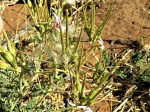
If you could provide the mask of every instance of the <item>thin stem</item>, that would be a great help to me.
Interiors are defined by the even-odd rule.
[[[110,17],[113,9],[113,7],[115,3],[114,1],[108,11],[104,21],[103,22],[98,28],[98,30],[93,39],[93,41],[94,41],[101,36],[103,30],[106,24],[106,23]]]
[[[69,35],[68,28],[68,8],[66,11],[66,48],[68,51],[69,43],[69,38],[68,33]]]
[[[92,40],[94,33],[94,29],[95,17],[95,6],[93,2],[93,0],[92,1],[92,14],[91,23],[90,36],[90,40]]]
[[[62,55],[64,55],[65,51],[65,45],[63,36],[62,27],[60,24],[60,34],[61,38],[62,50]]]
[[[36,21],[34,16],[32,12],[27,4],[25,0],[23,0],[24,3],[30,14],[35,24],[38,22]]]
[[[77,44],[74,54],[76,54],[79,48],[79,46],[81,41],[81,37],[83,30],[83,25],[81,29],[81,30],[78,41],[77,40]]]

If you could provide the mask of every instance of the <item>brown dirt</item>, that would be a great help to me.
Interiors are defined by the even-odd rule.
[[[148,16],[147,12],[148,8],[146,6],[147,3],[150,2],[149,0],[116,0],[116,3],[112,13],[111,17],[107,23],[105,28],[102,34],[102,38],[105,42],[105,46],[108,48],[111,48],[111,51],[113,54],[121,51],[125,48],[126,49],[133,42],[131,41],[137,40],[141,37],[147,37],[148,34],[150,34],[150,25],[149,21],[150,19]],[[17,31],[23,29],[25,26],[25,20],[28,16],[28,12],[24,10],[24,6],[20,4],[15,4],[17,5],[10,6],[5,9],[2,15],[3,18],[5,22],[5,29],[8,33],[10,36],[15,34],[16,32]],[[111,4],[110,0],[104,0],[105,3],[96,10],[96,25],[100,25],[104,19],[105,16]],[[105,101],[101,101],[103,102],[97,104],[92,108],[95,108],[94,112],[110,112],[110,105],[107,104],[109,103]],[[18,30],[17,28],[18,25]]]
[[[148,0],[126,0],[116,0],[116,4],[114,7],[112,15],[107,23],[102,35],[102,38],[108,42],[106,43],[108,46],[109,47],[111,46],[107,44],[107,43],[112,41],[113,39],[115,43],[110,47],[116,49],[123,47],[128,47],[128,44],[131,44],[131,41],[139,39],[141,37],[147,37],[148,33],[150,33],[150,24],[148,24],[150,19],[147,13],[148,9],[146,7],[147,2],[148,4]],[[105,5],[100,8],[95,12],[97,12],[96,19],[96,24],[100,24],[104,18],[106,13],[106,10],[110,7],[110,3],[109,0],[106,0],[106,1]],[[117,52],[121,50],[123,49],[118,49]]]
[[[29,13],[27,12],[29,11],[25,10],[25,8],[23,4],[15,4],[15,5],[7,7],[3,12],[2,17],[5,23],[5,30],[8,34],[10,36],[14,36],[16,33],[17,32],[25,28],[26,25],[30,23],[29,19],[28,18]]]

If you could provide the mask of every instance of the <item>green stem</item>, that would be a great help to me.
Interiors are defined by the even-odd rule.
[[[68,28],[68,8],[66,11],[66,48],[68,51],[69,43],[69,38],[68,33],[69,35]]]
[[[88,28],[87,20],[86,13],[87,15],[86,11],[88,10],[85,9],[88,9],[83,7],[83,16],[85,24],[85,28]],[[86,5],[86,7],[87,7],[87,6]]]
[[[86,74],[84,74],[84,78],[81,90],[81,99],[82,101],[82,97],[83,99],[85,96],[84,92],[86,80]]]
[[[37,21],[35,19],[35,18],[32,12],[27,4],[25,0],[23,0],[24,3],[30,14],[32,19],[33,19],[33,20],[36,25]]]
[[[114,1],[108,11],[104,21],[103,22],[98,28],[98,30],[93,39],[93,41],[94,41],[101,36],[103,30],[106,24],[106,23],[110,17],[113,9],[113,7],[115,3]]]
[[[94,30],[95,18],[95,6],[93,2],[93,0],[92,1],[92,14],[91,23],[90,36],[90,40],[92,40],[94,34]]]
[[[97,87],[91,91],[90,92],[88,96],[86,97],[89,99],[85,99],[82,103],[84,105],[85,105],[90,102],[92,102],[95,98],[95,97],[102,91],[98,89],[107,81],[110,76],[111,75],[117,70],[121,62],[126,59],[127,55],[129,55],[129,53],[133,50],[129,50],[126,54],[123,55],[122,59],[119,60],[116,64],[114,68],[107,74],[105,75],[107,76],[102,76],[99,83]],[[109,80],[106,85],[111,81]]]
[[[60,34],[61,38],[62,50],[62,55],[64,55],[65,51],[65,45],[63,36],[62,27],[60,24]]]
[[[81,30],[78,41],[77,40],[77,44],[74,54],[76,54],[79,48],[80,43],[81,39],[81,37],[83,30],[83,25],[81,29]]]

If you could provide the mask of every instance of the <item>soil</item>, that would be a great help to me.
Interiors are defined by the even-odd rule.
[[[30,22],[28,18],[29,13],[27,12],[29,11],[25,10],[25,8],[23,4],[16,4],[12,6],[8,6],[4,11],[3,10],[2,17],[5,23],[5,30],[7,33],[9,37],[13,37],[16,33],[17,32],[18,32],[23,29],[24,29],[27,24],[30,24]]]
[[[149,23],[150,18],[148,14],[148,8],[150,7],[147,7],[148,2],[150,2],[149,0],[117,0],[110,18],[107,23],[101,36],[104,41],[105,46],[109,49],[112,54],[116,54],[129,47],[132,43],[132,41],[138,40],[141,37],[147,37],[150,32],[150,21]],[[3,18],[5,22],[5,29],[11,37],[18,31],[23,29],[26,25],[30,23],[29,19],[27,19],[29,14],[25,9],[23,5],[21,4],[15,4],[15,5],[7,7],[4,11],[2,15]],[[96,10],[96,25],[100,25],[104,19],[107,12],[111,4],[110,0],[103,0],[104,3]],[[93,107],[92,106],[93,110],[95,108],[94,112],[111,112],[111,110],[110,106],[107,101],[101,101]]]
[[[122,47],[127,47],[133,42],[131,41],[137,40],[141,37],[147,37],[147,36],[150,32],[150,24],[148,24],[150,19],[147,13],[148,9],[147,9],[146,5],[148,2],[148,0],[131,0],[133,1],[127,0],[116,0],[116,4],[115,5],[111,16],[108,22],[107,23],[102,35],[103,40],[107,41],[106,42],[106,44],[111,43],[113,43],[114,44],[108,47],[110,47],[114,50],[118,52],[124,49],[120,48]],[[97,10],[96,20],[96,24],[100,24],[104,18],[106,13],[106,10],[110,7],[110,3],[109,0],[106,0],[106,1],[105,5]],[[115,53],[117,52],[112,51]],[[116,50],[117,49],[119,50]]]

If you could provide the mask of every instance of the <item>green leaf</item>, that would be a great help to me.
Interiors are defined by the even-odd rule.
[[[32,109],[36,106],[37,97],[33,97],[29,102],[28,101],[27,108]]]
[[[148,70],[145,70],[141,78],[142,78],[142,80],[147,82],[150,83],[150,69],[146,69]]]
[[[4,83],[2,84],[7,85],[9,84],[9,80],[3,77],[0,77],[0,83]]]
[[[0,89],[0,93],[5,93],[9,91],[5,88],[3,87],[1,88]]]

